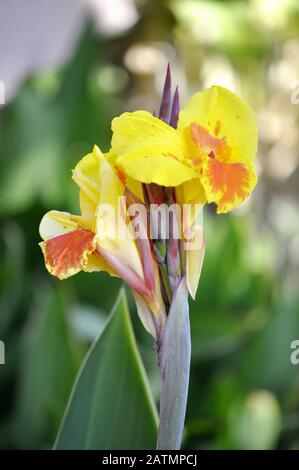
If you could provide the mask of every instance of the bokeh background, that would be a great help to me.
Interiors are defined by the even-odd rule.
[[[299,178],[299,105],[295,104],[299,96],[299,5],[297,0],[204,1],[190,0],[29,0],[25,2],[0,0],[0,79],[6,87],[1,86],[0,125],[0,212],[1,216],[0,335],[6,346],[6,366],[0,366],[0,447],[4,449],[44,449],[52,446],[76,373],[89,346],[100,330],[114,302],[121,282],[104,274],[82,274],[61,283],[46,272],[39,246],[38,224],[43,214],[51,208],[78,212],[77,190],[70,177],[72,167],[96,142],[104,151],[109,149],[111,118],[126,110],[157,109],[167,62],[171,63],[174,81],[179,83],[182,103],[196,90],[214,84],[223,85],[242,95],[256,111],[261,131],[257,167],[260,179],[252,197],[239,209],[228,215],[216,216],[213,207],[205,210],[206,256],[197,301],[190,303],[193,347],[190,391],[183,448],[201,449],[299,448],[299,367],[290,363],[290,343],[299,337],[299,218],[298,214]],[[131,300],[131,313],[138,342],[154,394],[158,397],[158,371],[153,359],[151,340],[140,325]]]

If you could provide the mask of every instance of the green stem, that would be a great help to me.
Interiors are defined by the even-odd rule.
[[[169,279],[166,263],[164,263],[160,265],[159,266],[163,282],[166,292],[169,302],[170,305],[171,303],[173,295],[173,294]]]
[[[188,291],[185,278],[183,278],[176,289],[173,298],[162,339],[160,358],[160,421],[157,445],[157,450],[180,450],[185,418],[189,381],[191,349],[188,298]]]

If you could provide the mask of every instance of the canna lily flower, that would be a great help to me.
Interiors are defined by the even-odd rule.
[[[112,275],[121,277],[131,288],[140,318],[145,328],[154,338],[161,375],[160,420],[157,449],[161,450],[180,449],[187,399],[191,350],[188,295],[195,297],[203,263],[205,248],[201,219],[203,206],[207,203],[216,203],[218,214],[227,212],[241,204],[251,193],[257,181],[253,163],[257,148],[257,127],[253,111],[239,97],[224,88],[215,86],[195,94],[179,113],[179,96],[177,87],[172,100],[170,68],[168,67],[158,118],[145,110],[123,114],[112,121],[113,134],[110,152],[103,154],[97,146],[78,163],[73,172],[73,178],[80,189],[80,215],[76,216],[66,212],[50,211],[43,218],[40,225],[41,245],[48,271],[60,279],[65,279],[81,271],[105,271]],[[158,217],[151,210],[153,206],[157,209]],[[190,209],[185,213],[186,206]]]
[[[65,279],[81,271],[105,271],[114,276],[119,276],[131,287],[136,300],[139,314],[147,330],[156,338],[157,333],[164,323],[164,313],[159,297],[158,273],[150,253],[144,248],[140,255],[130,224],[124,223],[126,232],[122,237],[118,237],[117,226],[118,221],[113,217],[105,217],[102,209],[114,209],[113,214],[119,214],[119,200],[124,194],[125,188],[115,169],[111,166],[97,146],[95,146],[92,153],[88,154],[78,163],[73,172],[73,178],[80,189],[80,204],[81,216],[53,210],[45,214],[40,224],[40,234],[43,241],[40,245],[44,255],[46,267],[51,274],[61,279]],[[126,207],[123,212],[123,217],[127,218]]]
[[[215,202],[218,213],[225,213],[243,202],[253,189],[257,181],[253,164],[257,146],[257,129],[254,115],[249,106],[233,93],[221,87],[215,87],[196,93],[179,113],[179,97],[177,87],[171,104],[171,75],[168,67],[160,110],[158,118],[146,111],[139,111],[123,114],[112,121],[112,143],[110,151],[104,155],[96,145],[93,152],[84,157],[73,170],[73,178],[80,189],[80,202],[81,216],[75,216],[65,212],[51,211],[45,215],[40,224],[40,234],[44,241],[40,244],[44,254],[47,270],[56,277],[64,279],[81,271],[106,271],[113,276],[120,276],[132,289],[139,315],[146,329],[157,339],[161,332],[177,285],[185,275],[190,295],[195,298],[205,251],[202,224],[197,223],[204,203]],[[143,205],[146,211],[153,205],[191,205],[196,208],[183,219],[183,231],[178,239],[170,233],[168,239],[160,233],[151,241],[147,228],[148,215],[142,219],[143,237],[135,239],[136,225],[129,212],[130,206],[136,204]],[[125,237],[117,236],[118,219],[103,217],[103,208],[110,207],[119,212],[119,199],[124,196],[128,199],[121,211],[125,226]],[[183,244],[187,233],[191,233],[196,243],[191,248]],[[176,212],[173,222],[175,226],[180,224],[182,215]]]
[[[146,111],[137,111],[123,114],[112,121],[113,134],[112,143],[112,151],[116,156],[115,163],[123,173],[136,180],[146,184],[154,183],[160,186],[178,188],[181,194],[181,200],[185,203],[197,201],[203,203],[216,203],[218,214],[227,212],[239,205],[249,196],[257,182],[253,164],[257,149],[257,128],[255,116],[249,106],[233,93],[222,87],[215,86],[196,93],[180,112],[176,129]]]
[[[129,180],[139,182],[147,187],[154,185],[163,188],[173,188],[173,198],[179,205],[191,204],[200,207],[207,203],[216,203],[218,214],[227,212],[235,208],[247,198],[255,187],[257,180],[253,163],[257,149],[257,126],[254,114],[250,107],[236,95],[227,89],[217,86],[196,93],[179,113],[178,89],[176,89],[171,107],[171,83],[170,70],[168,67],[159,118],[144,110],[123,114],[112,121],[113,135],[111,153],[115,167]],[[185,249],[185,269],[187,284],[191,297],[195,297],[204,256],[205,246],[202,228],[196,223],[198,208],[184,223],[186,229],[194,233],[198,249]]]

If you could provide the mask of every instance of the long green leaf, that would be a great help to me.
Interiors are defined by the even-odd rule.
[[[92,346],[80,371],[72,392],[55,446],[56,449],[147,449],[154,448],[157,431],[157,414],[138,351],[132,328],[124,290],[122,290],[104,330]]]

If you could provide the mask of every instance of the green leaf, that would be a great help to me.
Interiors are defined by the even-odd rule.
[[[102,449],[106,450],[115,449],[147,449],[154,448],[157,434],[157,414],[145,373],[137,348],[129,315],[125,293],[122,289],[104,330],[92,346],[81,368],[72,392],[55,446],[56,449]]]

